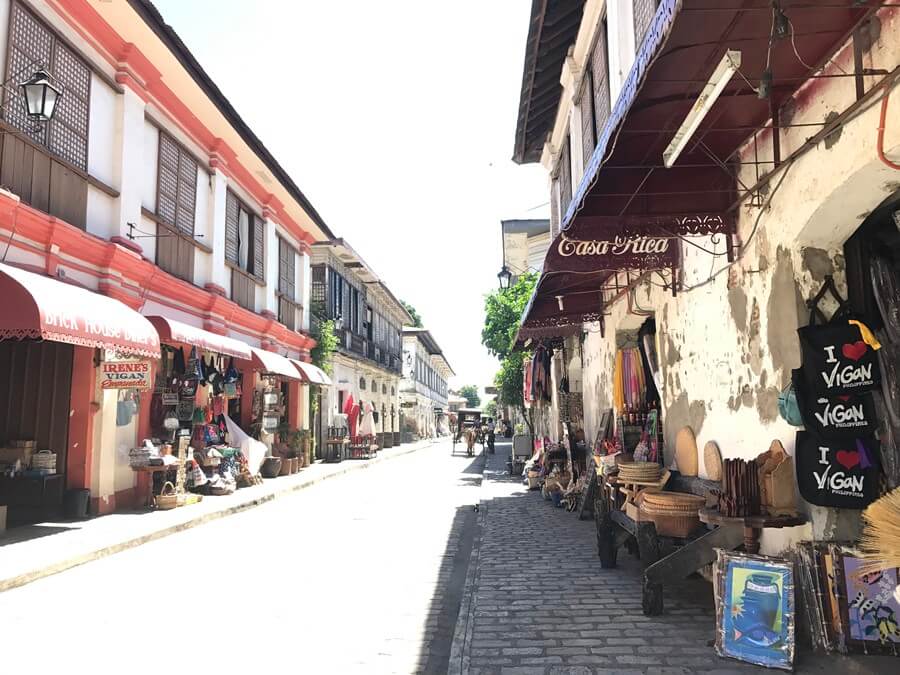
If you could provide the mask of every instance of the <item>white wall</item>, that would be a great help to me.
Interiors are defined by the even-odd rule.
[[[116,188],[120,185],[121,177],[118,173],[115,158],[116,142],[122,132],[120,98],[113,89],[96,75],[92,73],[89,118],[88,173],[105,183]]]
[[[141,206],[152,212],[156,212],[157,186],[158,160],[159,132],[158,128],[146,119],[144,123],[143,146],[143,170],[141,178]]]

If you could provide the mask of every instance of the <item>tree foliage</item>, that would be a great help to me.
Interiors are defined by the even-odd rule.
[[[496,400],[491,400],[486,403],[482,408],[482,412],[485,417],[489,417],[495,419],[497,418],[497,404]]]
[[[316,345],[311,351],[311,356],[313,364],[317,366],[330,375],[333,367],[332,355],[338,345],[338,339],[335,333],[334,326],[334,322],[330,320],[326,320],[316,322],[313,328],[312,335],[316,341]]]
[[[403,300],[399,301],[403,307],[409,313],[413,320],[413,327],[422,328],[423,324],[422,318],[415,308],[409,303]]]
[[[465,385],[459,390],[459,395],[467,399],[467,407],[472,408],[478,408],[481,402],[480,396],[478,392],[478,387],[475,385]]]
[[[485,323],[482,332],[482,342],[491,354],[496,356],[502,361],[512,352],[521,317],[536,285],[537,275],[532,272],[520,277],[516,284],[505,290],[496,290],[485,297]]]

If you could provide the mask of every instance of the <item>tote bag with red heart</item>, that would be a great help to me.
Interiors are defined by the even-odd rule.
[[[858,326],[842,321],[821,325],[809,325],[798,329],[802,352],[803,364],[802,368],[809,395],[831,397],[858,394],[871,390],[880,383],[880,373],[876,352],[863,338]]]
[[[855,509],[863,509],[876,499],[879,473],[877,461],[879,450],[878,442],[870,439],[827,440],[809,431],[798,431],[796,438],[796,452],[797,478],[801,496],[809,503],[825,507]]]

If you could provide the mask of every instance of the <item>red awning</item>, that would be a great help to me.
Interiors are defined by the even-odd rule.
[[[696,218],[736,212],[741,195],[732,170],[736,152],[759,130],[775,122],[782,128],[790,123],[792,96],[850,36],[855,27],[876,9],[855,0],[831,0],[826,6],[813,2],[781,2],[781,8],[790,22],[793,34],[770,44],[773,16],[771,0],[662,0],[608,119],[598,133],[599,141],[561,221],[564,230],[585,217],[606,217],[608,233],[629,218],[639,220],[697,214],[675,226],[679,234],[695,234]],[[706,116],[671,169],[663,166],[663,154],[728,48],[741,51],[740,74],[735,75]],[[762,99],[756,94],[768,62],[773,74],[769,96]],[[724,228],[700,228],[730,234],[730,221],[723,221]],[[773,166],[763,162],[762,174]]]
[[[332,381],[326,373],[321,369],[313,364],[293,359],[289,359],[301,374],[303,380],[308,383],[326,386],[332,386]]]
[[[146,319],[154,326],[163,342],[178,342],[197,347],[201,349],[247,360],[251,360],[250,346],[239,340],[213,333],[176,320],[160,316],[150,316]]]
[[[257,348],[251,347],[251,360],[255,368],[263,372],[272,374],[295,380],[302,380],[297,368],[292,365],[291,360],[276,353]]]
[[[160,345],[159,336],[153,326],[146,318],[117,300],[68,283],[0,263],[0,335],[0,339],[41,339],[77,345],[107,349],[152,358],[160,358]]]

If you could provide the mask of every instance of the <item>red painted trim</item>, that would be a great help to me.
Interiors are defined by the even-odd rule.
[[[211,168],[219,168],[238,183],[263,207],[268,207],[278,223],[300,242],[314,243],[315,238],[287,213],[283,205],[271,195],[253,173],[240,162],[237,155],[221,138],[217,138],[164,82],[164,76],[140,50],[137,46],[123,39],[86,0],[48,0],[48,4],[116,69],[116,81],[133,89],[145,102],[153,100],[173,123],[209,153]]]
[[[110,238],[110,241],[119,245],[140,255],[143,255],[143,248],[135,242],[129,239],[117,235]]]
[[[93,454],[93,417],[97,410],[94,404],[96,377],[93,360],[94,352],[93,348],[75,346],[74,350],[70,396],[70,413],[68,431],[68,444],[66,466],[66,479],[68,488],[91,488]]]
[[[90,501],[90,510],[93,515],[104,515],[112,513],[119,510],[134,508],[139,505],[142,499],[141,495],[136,486],[118,491],[113,494],[102,497],[92,497]],[[146,491],[142,494],[146,495]]]
[[[139,311],[148,299],[202,318],[205,329],[225,335],[229,329],[257,339],[273,342],[278,346],[308,353],[316,342],[308,336],[288,329],[272,315],[263,316],[242,308],[229,299],[174,277],[133,251],[112,242],[104,240],[4,195],[0,195],[0,225],[16,232],[10,245],[48,257],[47,267],[61,266],[96,277],[100,292],[115,298]],[[35,244],[23,242],[24,237]]]

